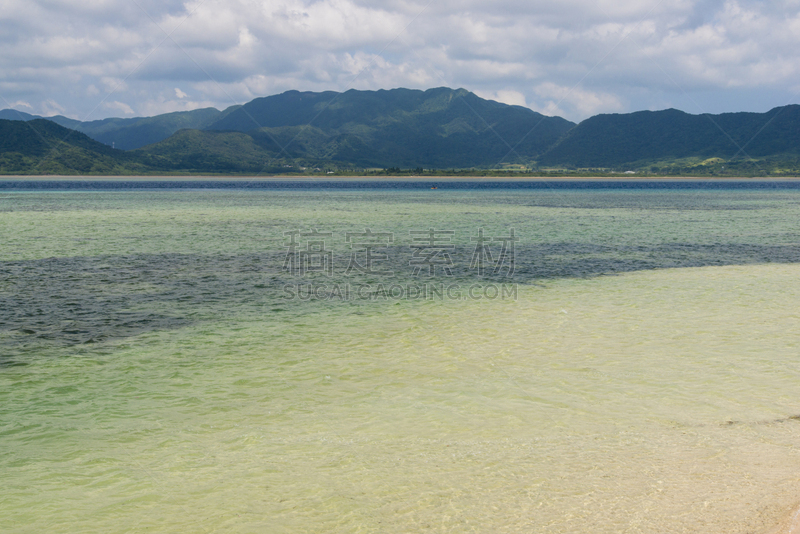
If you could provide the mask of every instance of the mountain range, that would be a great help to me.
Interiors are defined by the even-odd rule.
[[[125,118],[110,118],[85,122],[58,115],[50,117],[42,117],[11,109],[0,110],[0,119],[28,121],[45,118],[62,126],[85,134],[94,140],[121,150],[131,150],[155,143],[167,138],[181,129],[201,129],[240,106],[234,106],[222,112],[214,108],[207,108],[190,111],[169,113],[151,117]]]
[[[576,124],[559,117],[544,116],[529,109],[483,99],[464,89],[435,88],[425,91],[404,89],[336,92],[288,92],[262,98],[221,111],[210,108],[138,118],[114,118],[84,122],[61,116],[43,118],[13,110],[0,110],[0,173],[7,174],[275,173],[298,172],[324,168],[355,171],[368,168],[493,169],[631,171],[673,174],[709,173],[782,174],[800,172],[800,105],[783,106],[764,113],[736,113],[691,115],[675,109],[598,115]]]
[[[577,167],[599,167],[610,168],[685,158],[719,158],[729,160],[747,160],[780,156],[795,156],[800,154],[800,105],[791,105],[772,109],[765,113],[736,113],[691,115],[678,110],[644,111],[626,114],[603,114],[586,119],[574,128],[555,146],[539,159],[540,164],[550,166],[567,165]]]

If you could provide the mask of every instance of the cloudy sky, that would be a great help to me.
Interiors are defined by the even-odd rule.
[[[392,0],[381,2],[347,0],[0,0],[0,106],[42,115],[61,114],[84,121],[113,116],[144,116],[211,106],[221,108],[291,89],[319,91],[356,89],[462,87],[485,97],[578,121],[595,114],[675,107],[690,112],[761,111],[800,100],[800,0],[566,0],[546,2],[526,0]]]

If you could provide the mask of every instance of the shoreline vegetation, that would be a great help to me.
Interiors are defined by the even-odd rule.
[[[225,174],[162,174],[114,175],[93,175],[89,174],[75,175],[68,174],[46,175],[0,175],[0,181],[166,181],[356,181],[447,182],[470,181],[605,181],[611,182],[652,181],[692,181],[707,182],[760,181],[771,182],[800,180],[800,175],[772,176],[723,176],[624,174],[551,174],[503,173],[489,174],[485,173],[435,174],[372,174],[340,173],[324,175],[292,174],[257,175]]]
[[[296,179],[294,178],[315,179],[335,177],[384,178],[411,178],[440,179],[444,178],[529,179],[609,179],[613,180],[642,179],[795,179],[800,177],[800,164],[761,167],[754,165],[745,170],[732,165],[726,170],[721,162],[711,167],[701,164],[673,168],[661,167],[642,168],[637,166],[635,170],[617,170],[606,168],[560,168],[552,169],[530,168],[449,168],[445,169],[425,168],[364,168],[329,165],[318,167],[283,164],[267,165],[240,171],[224,169],[216,170],[198,168],[168,169],[153,167],[149,168],[137,165],[128,168],[103,165],[58,165],[52,169],[45,165],[37,165],[31,157],[27,169],[22,167],[10,168],[3,165],[4,155],[0,149],[0,180],[19,177],[103,176],[123,178],[141,176],[172,177],[176,178],[204,176],[218,178],[248,179],[255,177]],[[45,155],[42,161],[46,161],[52,155]]]

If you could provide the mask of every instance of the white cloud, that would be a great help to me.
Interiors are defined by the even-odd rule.
[[[107,102],[103,103],[103,107],[107,109],[117,110],[121,112],[126,115],[133,115],[134,111],[129,105],[122,102],[116,101],[111,102]]]
[[[89,113],[97,106],[98,96],[112,94],[114,101],[126,101],[129,109],[186,108],[189,96],[182,88],[191,87],[192,101],[221,107],[289,89],[330,90],[449,86],[465,88],[494,99],[580,119],[597,112],[630,111],[657,103],[686,108],[686,94],[712,108],[720,102],[738,102],[741,109],[764,110],[789,100],[800,73],[800,6],[797,1],[763,2],[752,0],[565,0],[561,2],[450,0],[394,0],[378,3],[361,0],[290,0],[255,2],[248,0],[139,0],[138,5],[124,0],[100,0],[88,3],[46,0],[6,0],[3,4],[4,33],[0,36],[0,89],[7,100],[61,102],[62,109],[43,104],[50,112]],[[99,109],[127,112],[118,106]]]
[[[29,103],[25,101],[21,100],[19,100],[15,102],[10,104],[10,107],[16,109],[22,107],[24,107],[32,110],[33,106]]]
[[[51,116],[63,114],[66,110],[53,99],[49,99],[42,102],[40,106],[41,110],[43,116]]]
[[[511,90],[498,90],[500,91],[492,92],[476,91],[476,94],[486,99],[492,100],[510,105],[514,105],[528,107],[525,95],[519,91]]]
[[[128,85],[126,79],[121,78],[117,78],[106,76],[101,76],[100,81],[103,85],[105,92],[111,94],[118,92],[122,93],[128,91]]]
[[[574,87],[560,86],[553,83],[547,82],[534,87],[534,93],[543,104],[539,111],[546,115],[579,116],[587,117],[599,113],[605,113],[621,111],[624,107],[618,98],[612,94],[585,90],[578,86]]]
[[[214,107],[219,107],[216,102],[210,101],[199,101],[187,100],[185,96],[177,100],[168,97],[166,91],[165,94],[140,102],[137,108],[138,113],[142,116],[150,116],[179,111],[188,111],[205,108]]]

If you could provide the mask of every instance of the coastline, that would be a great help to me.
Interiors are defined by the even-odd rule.
[[[790,511],[782,521],[775,527],[767,531],[765,534],[800,534],[800,503],[790,510]]]
[[[501,182],[505,181],[522,182],[573,182],[588,181],[611,182],[776,182],[800,180],[800,176],[772,177],[707,177],[685,176],[639,176],[635,175],[605,176],[556,176],[552,177],[538,176],[394,176],[328,175],[272,175],[268,176],[252,175],[134,175],[130,176],[108,175],[89,176],[81,175],[2,175],[0,181],[178,181],[239,181],[243,182],[264,181],[318,181],[411,182]]]

